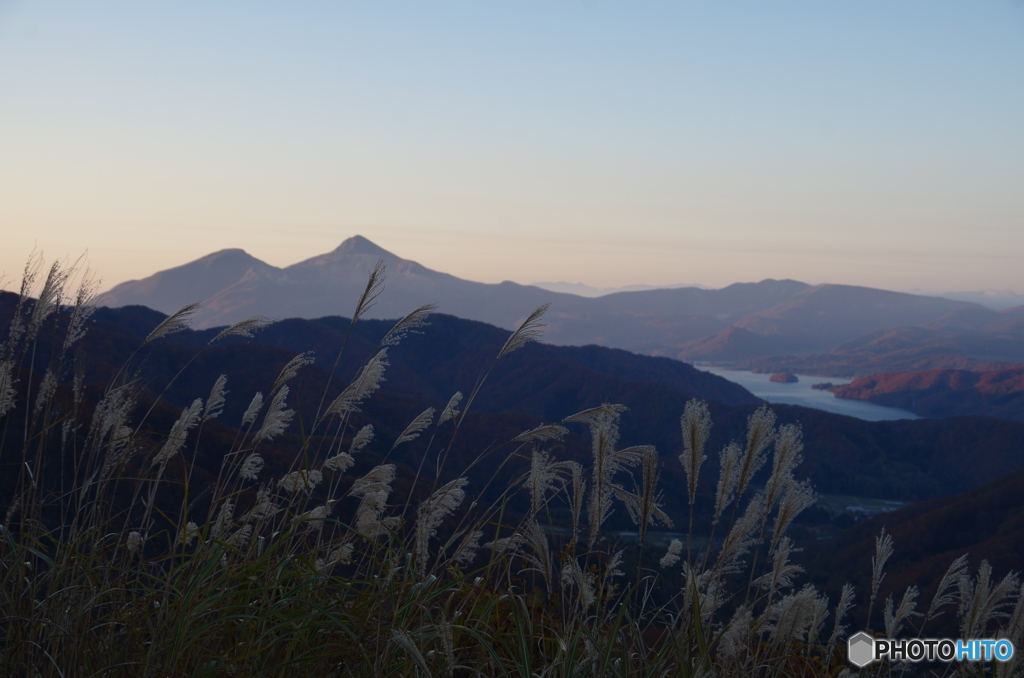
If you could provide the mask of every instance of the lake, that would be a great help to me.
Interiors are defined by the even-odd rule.
[[[769,381],[770,375],[701,365],[694,365],[699,369],[720,376],[744,387],[755,395],[772,403],[789,404],[818,409],[871,421],[906,419],[916,419],[921,418],[911,412],[897,408],[883,406],[863,401],[835,398],[831,392],[812,389],[810,385],[823,382],[831,382],[836,385],[851,383],[849,378],[796,375],[800,381],[796,383],[779,383]]]

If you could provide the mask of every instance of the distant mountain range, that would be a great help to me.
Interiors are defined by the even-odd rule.
[[[557,282],[536,282],[531,285],[555,292],[571,294],[587,297],[597,297],[620,292],[646,291],[656,289],[676,289],[686,287],[692,287],[702,289],[709,289],[705,286],[696,284],[657,285],[644,285],[640,284],[617,287],[610,287],[598,288],[581,283],[571,283],[563,281]]]
[[[782,356],[765,353],[763,357],[740,361],[737,366],[762,372],[788,371],[829,376],[866,376],[884,372],[900,372],[933,369],[964,369],[980,371],[1010,367],[1010,363],[1024,362],[1024,306],[998,312],[987,308],[971,307],[956,310],[928,322],[882,328],[838,344],[826,353],[808,355]]]
[[[735,361],[769,356],[827,353],[845,342],[865,342],[864,336],[897,327],[918,326],[940,334],[949,331],[936,325],[952,314],[990,318],[1002,315],[976,303],[844,285],[812,285],[792,280],[765,280],[758,283],[739,283],[715,290],[690,287],[622,292],[591,298],[512,283],[484,284],[460,279],[396,256],[358,235],[345,241],[335,251],[283,268],[273,267],[237,249],[222,250],[185,265],[160,272],[142,280],[121,283],[102,296],[101,303],[114,307],[139,304],[167,313],[198,300],[205,305],[196,318],[198,328],[225,325],[256,313],[276,318],[299,317],[307,318],[344,314],[365,285],[367,273],[379,259],[388,266],[387,292],[366,317],[395,318],[424,303],[438,303],[442,312],[511,329],[539,304],[551,303],[544,339],[558,345],[597,344],[641,353],[693,360]],[[1003,352],[1015,356],[1023,350],[1009,349]],[[1002,349],[985,346],[990,355]]]

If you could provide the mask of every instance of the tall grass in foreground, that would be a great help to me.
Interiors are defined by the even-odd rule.
[[[418,308],[395,326],[351,383],[331,398],[326,391],[287,472],[271,477],[260,452],[292,423],[290,382],[312,359],[303,353],[286,365],[266,394],[253,393],[214,479],[200,487],[182,450],[196,446],[205,425],[223,414],[226,379],[185,408],[167,433],[150,430],[155,403],[143,397],[130,358],[93,405],[87,401],[73,349],[86,330],[93,288],[88,279],[68,298],[75,270],[52,266],[33,301],[40,260],[30,261],[0,355],[0,447],[5,478],[0,535],[0,667],[9,676],[288,676],[673,676],[850,676],[845,660],[846,626],[859,631],[867,620],[847,618],[856,594],[848,584],[834,604],[810,585],[801,585],[786,527],[816,500],[809,484],[793,478],[803,448],[797,426],[777,426],[772,412],[762,407],[749,418],[746,439],[721,450],[711,538],[691,540],[699,477],[711,423],[706,404],[691,400],[680,418],[689,516],[668,516],[661,507],[660,456],[651,446],[618,446],[619,405],[606,404],[522,433],[491,454],[529,459],[529,470],[490,507],[466,501],[467,476],[446,470],[444,460],[490,370],[486,369],[466,399],[456,392],[435,422],[433,408],[423,412],[392,442],[391,450],[429,432],[433,452],[416,473],[423,500],[392,496],[397,466],[385,460],[351,483],[342,480],[375,435],[373,428],[350,426],[350,417],[380,385],[390,347],[423,324],[432,307]],[[918,590],[911,586],[899,599],[876,600],[894,544],[883,531],[873,563],[868,615],[888,636],[925,635],[936,616],[956,612],[963,637],[999,634],[1020,642],[1024,625],[1024,596],[1015,574],[996,581],[986,563],[972,576],[963,557],[952,564],[927,608],[918,609]],[[873,666],[871,675],[911,676],[923,673],[1019,675],[1018,663],[928,668],[900,664]],[[585,426],[593,443],[589,464],[553,458],[552,445],[568,433],[565,423]],[[626,511],[638,527],[639,546],[615,548],[601,530],[615,509]],[[686,522],[688,535],[652,557],[648,529]],[[510,336],[495,361],[538,337],[543,307]],[[153,328],[144,345],[187,327],[196,306],[187,306]],[[354,324],[378,295],[385,271],[377,266],[352,316]],[[270,322],[254,316],[215,337],[250,336]],[[63,333],[51,355],[36,355],[43,331]],[[527,507],[522,520],[507,524],[513,501]],[[751,481],[770,462],[770,476],[762,488]]]

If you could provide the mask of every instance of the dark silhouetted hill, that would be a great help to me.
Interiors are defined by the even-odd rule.
[[[963,554],[968,552],[972,574],[983,560],[988,560],[999,578],[1009,572],[1020,572],[1024,557],[1024,472],[1016,472],[958,494],[919,502],[891,512],[879,515],[850,527],[834,539],[810,549],[805,560],[814,579],[837,593],[845,581],[854,583],[859,591],[870,590],[871,560],[875,553],[875,538],[883,528],[893,536],[894,550],[879,597],[880,602],[894,590],[898,597],[911,584],[923,589],[919,608],[927,608],[937,584],[951,563]],[[861,599],[859,607],[860,621],[866,613],[866,601]],[[956,630],[945,626],[946,633]]]

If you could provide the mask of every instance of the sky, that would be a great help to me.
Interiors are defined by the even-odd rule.
[[[480,282],[569,281],[598,287],[695,283],[713,287],[773,277],[934,292],[1024,287],[1024,0],[877,0],[397,2],[156,2],[0,0],[0,272],[11,290],[33,248],[51,259],[85,254],[106,287],[190,261],[233,246],[280,267],[332,250],[356,233],[433,269]]]

